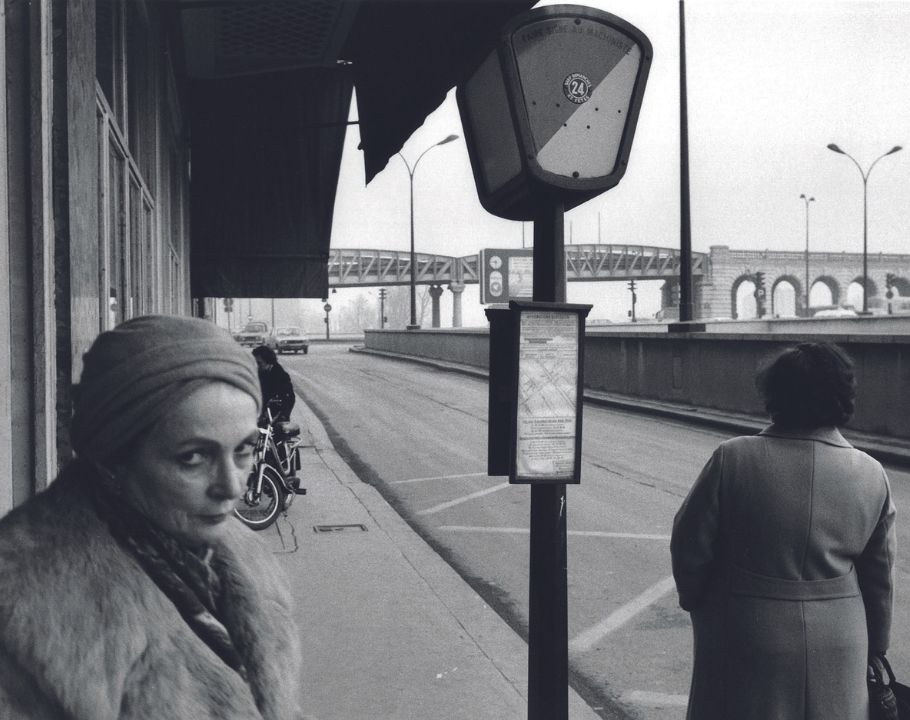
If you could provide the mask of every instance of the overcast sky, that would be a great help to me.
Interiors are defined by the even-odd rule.
[[[842,0],[686,0],[686,10],[692,234],[693,248],[702,252],[719,243],[738,249],[802,250],[805,245],[805,209],[800,193],[816,197],[810,211],[811,249],[860,252],[862,248],[863,185],[859,170],[849,159],[825,148],[834,141],[865,167],[896,144],[909,147],[878,162],[869,180],[869,252],[910,252],[910,2]],[[566,214],[566,240],[597,242],[599,213],[602,241],[679,247],[679,37],[677,0],[611,0],[585,3],[626,19],[645,33],[653,44],[654,56],[627,172],[618,186]],[[416,251],[468,256],[485,247],[522,247],[522,223],[500,220],[486,213],[478,202],[464,139],[434,149],[422,159],[415,175]],[[366,188],[356,124],[348,132],[336,204],[331,247],[409,249],[408,172],[397,156]],[[410,161],[451,132],[463,136],[453,92],[402,149]],[[569,284],[569,301],[595,302],[593,317],[621,318],[629,305],[624,283]],[[465,325],[482,323],[476,285],[465,291]],[[658,282],[651,282],[640,293],[640,315],[656,312]],[[443,306],[443,325],[451,325],[450,303]]]

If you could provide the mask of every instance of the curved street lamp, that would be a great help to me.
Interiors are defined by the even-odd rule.
[[[800,194],[800,199],[803,199],[805,204],[806,230],[805,255],[805,275],[804,298],[804,317],[810,317],[809,304],[810,277],[809,270],[809,203],[815,201],[815,197],[808,197],[804,194]]]
[[[897,145],[874,160],[865,172],[856,160],[834,143],[830,143],[826,147],[832,151],[846,156],[856,165],[863,179],[864,199],[863,234],[863,302],[862,315],[868,315],[868,286],[867,251],[867,183],[869,175],[877,162],[886,156],[900,151],[902,147]]]
[[[413,166],[409,165],[407,161],[401,152],[397,153],[404,163],[409,173],[410,183],[410,306],[410,324],[407,329],[418,329],[419,327],[416,322],[416,266],[414,224],[414,174],[420,161],[429,151],[438,146],[457,140],[459,136],[455,134],[450,134],[445,138],[424,150],[418,157]]]

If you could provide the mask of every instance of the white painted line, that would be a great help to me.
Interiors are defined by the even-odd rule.
[[[472,477],[486,477],[488,473],[469,473],[432,477],[416,478],[392,481],[388,484],[404,484],[438,480],[444,480],[465,478]]]
[[[581,653],[589,650],[606,635],[625,624],[635,616],[675,588],[674,577],[669,576],[649,588],[632,600],[616,610],[599,623],[578,635],[569,644],[570,652]]]
[[[677,695],[645,691],[630,691],[621,695],[620,700],[627,703],[647,706],[652,707],[684,707],[688,705],[688,695]]]
[[[568,530],[566,535],[585,537],[619,538],[626,539],[657,540],[666,541],[670,539],[670,535],[652,534],[620,533],[615,532],[597,531]],[[493,533],[508,534],[529,534],[529,528],[511,527],[486,527],[457,525],[451,526],[445,525],[438,528],[440,530],[455,532]]]
[[[426,515],[433,514],[483,496],[510,486],[510,483],[501,483],[501,484],[475,492],[457,499],[440,504],[416,513],[418,515]]]

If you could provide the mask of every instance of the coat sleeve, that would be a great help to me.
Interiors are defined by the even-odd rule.
[[[891,622],[893,598],[893,570],[896,545],[896,533],[894,523],[896,513],[891,495],[890,484],[884,470],[881,469],[885,490],[885,497],[877,524],[864,550],[855,563],[860,586],[865,607],[870,653],[884,652],[888,648]]]
[[[723,446],[719,446],[708,461],[676,515],[674,521],[670,545],[673,573],[679,597],[679,605],[689,612],[697,606],[714,565],[716,540],[719,528],[719,514],[720,488],[723,469]]]

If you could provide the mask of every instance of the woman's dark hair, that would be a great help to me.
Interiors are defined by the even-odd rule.
[[[262,359],[266,364],[273,365],[277,363],[277,357],[275,352],[270,348],[264,345],[255,347],[252,351],[253,356]]]
[[[807,428],[844,425],[854,413],[855,383],[852,361],[841,348],[831,343],[801,343],[784,351],[757,375],[756,384],[765,402],[765,406],[774,423],[788,427]]]

